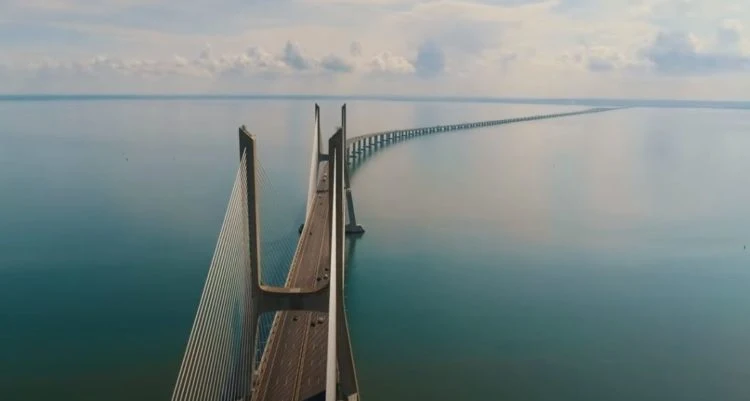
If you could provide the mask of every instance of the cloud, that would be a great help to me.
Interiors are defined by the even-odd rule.
[[[341,57],[334,55],[328,55],[321,60],[321,67],[325,70],[335,72],[346,73],[354,71],[354,65]]]
[[[717,40],[719,45],[730,46],[730,47],[738,45],[742,41],[743,27],[741,22],[735,19],[725,19],[720,24],[717,31]]]
[[[652,63],[657,71],[664,74],[678,75],[689,74],[708,74],[722,72],[731,72],[745,70],[750,66],[750,58],[744,55],[736,53],[719,52],[701,49],[701,44],[695,35],[683,32],[660,32],[649,46],[643,49],[642,53],[645,58]]]
[[[296,70],[307,70],[311,68],[311,62],[303,55],[299,44],[288,41],[284,48],[283,54],[281,59],[290,67]]]
[[[363,74],[414,74],[416,70],[415,66],[405,58],[386,51],[376,55],[364,62],[358,62],[353,58],[331,54],[318,58],[307,55],[298,43],[288,40],[279,53],[275,54],[257,46],[249,47],[245,52],[237,54],[216,54],[211,45],[205,45],[193,59],[177,54],[171,58],[161,60],[139,59],[127,59],[105,55],[99,55],[88,59],[73,61],[59,61],[47,58],[21,66],[16,66],[15,70],[27,72],[40,76],[110,76],[114,75],[151,77],[174,75],[213,79],[219,79],[223,77],[258,76],[269,78],[303,74],[345,74],[357,71]],[[423,58],[423,63],[431,61]],[[354,47],[361,52],[361,48]]]
[[[231,0],[186,0],[178,4],[167,0],[115,0],[93,4],[90,0],[0,0],[0,65],[6,64],[0,89],[44,90],[58,80],[68,82],[70,87],[101,85],[127,78],[128,90],[157,90],[166,81],[218,91],[223,88],[266,87],[276,91],[307,90],[318,83],[327,90],[383,91],[389,88],[384,82],[394,83],[391,89],[403,92],[453,93],[459,91],[490,95],[515,93],[519,95],[562,93],[573,97],[576,93],[632,91],[638,88],[664,92],[664,97],[696,82],[711,83],[733,74],[739,85],[750,85],[750,76],[733,73],[746,71],[750,49],[741,21],[750,20],[750,4],[729,0],[415,0],[281,0],[270,2]]]
[[[615,64],[610,60],[602,58],[591,58],[588,63],[589,70],[596,72],[610,71],[615,68]]]
[[[421,44],[419,47],[416,60],[414,63],[414,67],[418,75],[426,78],[430,78],[442,74],[445,70],[445,56],[441,47],[433,41],[429,40]]]
[[[375,56],[368,64],[369,69],[377,74],[413,74],[416,70],[414,65],[404,57],[394,55],[386,51]]]
[[[355,41],[350,44],[349,51],[350,55],[354,57],[358,57],[362,55],[362,46],[359,42]]]
[[[185,66],[180,64],[181,60],[177,59],[171,62],[161,62],[153,60],[131,60],[103,55],[100,55],[87,60],[68,62],[63,62],[52,60],[45,60],[27,65],[26,69],[39,77],[50,78],[55,77],[59,78],[85,76],[96,77],[106,77],[116,75],[150,78],[172,75]]]
[[[609,72],[617,70],[630,70],[638,67],[642,65],[642,61],[634,59],[629,59],[626,55],[611,47],[603,46],[591,46],[585,48],[584,55],[579,55],[575,61],[579,63],[585,62],[585,66],[588,71],[598,73]]]

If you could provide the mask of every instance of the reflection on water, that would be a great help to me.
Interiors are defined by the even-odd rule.
[[[742,248],[750,243],[750,174],[748,123],[744,111],[633,109],[427,136],[394,145],[368,159],[352,178],[358,217],[368,232],[350,248],[347,297],[363,397],[375,399],[652,400],[745,400],[750,393],[750,291],[750,253]],[[0,399],[155,400],[169,397],[227,201],[237,159],[237,127],[243,123],[259,137],[262,162],[274,184],[266,190],[262,222],[270,239],[295,231],[302,210],[312,128],[312,105],[302,101],[167,101],[0,103],[0,332]],[[350,135],[381,130],[563,111],[572,107],[475,104],[351,102],[348,106]],[[322,103],[322,125],[330,133],[339,120],[339,103]]]
[[[744,118],[744,112],[633,109],[576,118],[542,121],[426,138],[396,146],[359,170],[353,184],[360,217],[368,232],[358,245],[351,282],[353,335],[362,371],[363,388],[379,399],[412,397],[446,400],[492,395],[498,399],[573,400],[745,399],[750,393],[748,364],[750,256],[742,247],[750,241],[750,179],[746,155],[750,140],[735,120]]]

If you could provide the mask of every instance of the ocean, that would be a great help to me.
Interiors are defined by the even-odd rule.
[[[365,400],[450,400],[473,399],[522,400],[748,400],[750,389],[750,231],[750,113],[742,109],[682,107],[636,108],[430,135],[394,145],[369,157],[351,177],[356,214],[367,232],[353,243],[347,274],[347,306],[362,395]],[[273,199],[264,198],[264,237],[283,238],[296,231],[303,214],[315,98],[157,97],[34,98],[5,96],[0,105],[0,400],[158,400],[169,399],[221,223],[238,162],[237,128],[243,124],[259,137],[260,159],[273,184]],[[349,136],[382,130],[504,118],[584,109],[583,105],[361,99],[347,101]],[[339,121],[340,99],[321,100],[323,131],[330,134]]]

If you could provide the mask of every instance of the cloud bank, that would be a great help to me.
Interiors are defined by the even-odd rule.
[[[111,92],[126,89],[131,92],[211,92],[237,91],[486,95],[501,96],[601,96],[742,98],[741,86],[750,83],[750,45],[742,22],[750,18],[750,5],[722,0],[652,0],[595,2],[587,0],[284,0],[265,2],[188,0],[178,3],[161,0],[116,0],[94,4],[85,0],[7,0],[0,3],[0,92]]]

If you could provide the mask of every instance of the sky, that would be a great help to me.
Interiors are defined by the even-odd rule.
[[[750,2],[729,0],[262,0],[0,0],[0,93],[281,93],[528,97],[602,97],[737,100],[745,98],[750,88],[750,43],[743,21],[750,21]]]

